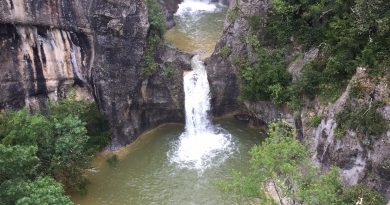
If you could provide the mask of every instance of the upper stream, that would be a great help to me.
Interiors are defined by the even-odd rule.
[[[206,1],[188,0],[184,0],[184,2],[179,5],[179,9],[174,17],[176,24],[177,25],[165,33],[165,39],[175,47],[188,52],[195,52],[201,55],[202,58],[209,57],[212,53],[217,42],[222,34],[224,22],[227,10],[226,6],[218,4],[210,4]]]
[[[185,127],[179,124],[169,124],[161,126],[143,135],[134,143],[118,152],[119,160],[113,167],[108,164],[104,155],[97,157],[94,165],[97,169],[88,173],[91,183],[87,188],[88,192],[86,196],[73,196],[74,203],[84,205],[208,205],[237,204],[231,195],[225,194],[216,186],[217,182],[231,176],[233,170],[244,172],[248,171],[249,149],[261,140],[259,132],[233,119],[219,119],[213,123],[209,115],[210,107],[210,90],[205,67],[201,59],[210,55],[222,31],[226,8],[217,4],[209,4],[201,1],[185,0],[180,6],[176,16],[177,26],[166,33],[166,37],[172,44],[182,50],[199,53],[192,60],[192,70],[184,74],[184,82],[186,121]]]

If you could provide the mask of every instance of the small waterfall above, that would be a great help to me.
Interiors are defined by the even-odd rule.
[[[216,4],[212,3],[211,3],[207,0],[184,0],[179,6],[178,10],[176,13],[176,15],[182,15],[187,13],[204,12],[215,12],[218,8]]]
[[[208,113],[210,109],[210,90],[205,67],[199,56],[195,56],[192,60],[192,65],[193,71],[189,72],[184,75],[185,106],[186,116],[186,121],[185,132],[181,134],[180,139],[168,155],[169,155],[171,162],[175,163],[182,167],[188,168],[192,168],[203,171],[205,169],[213,165],[217,165],[225,160],[234,150],[234,144],[229,133],[220,127],[213,125],[209,117]]]
[[[176,25],[165,33],[165,39],[178,49],[188,52],[195,52],[201,55],[202,59],[209,57],[213,52],[216,44],[221,36],[224,26],[224,21],[228,7],[223,4],[215,2],[211,2],[208,0],[185,0],[180,4],[178,6],[178,11],[175,13],[174,18]]]

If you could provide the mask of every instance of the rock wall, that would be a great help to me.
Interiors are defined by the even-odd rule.
[[[174,12],[175,14],[178,9],[178,5],[184,0],[159,0],[160,5],[164,8],[164,12],[166,17],[166,26],[167,28],[171,28],[176,25],[174,19]]]
[[[251,48],[245,40],[250,30],[247,20],[250,16],[260,16],[265,23],[269,8],[268,1],[260,0],[239,1],[236,15],[233,14],[238,2],[231,0],[223,34],[214,53],[206,62],[211,86],[213,113],[218,116],[234,112],[238,113],[237,118],[251,121],[251,119],[265,123],[281,118],[295,125],[299,140],[309,145],[313,160],[325,170],[334,164],[341,169],[341,175],[345,184],[352,185],[359,183],[364,183],[384,194],[390,200],[390,129],[370,147],[364,146],[350,129],[342,139],[335,138],[334,130],[337,125],[335,114],[342,110],[345,105],[357,100],[349,97],[350,85],[342,96],[334,103],[323,105],[316,99],[305,99],[303,111],[293,112],[285,108],[278,107],[269,102],[243,102],[238,100],[239,92],[238,68],[235,66],[237,57],[250,55]],[[367,102],[371,100],[383,102],[382,106],[377,109],[386,119],[390,120],[390,89],[387,80],[382,80],[377,84],[372,86],[371,92],[365,95],[363,102]],[[301,75],[300,71],[304,65],[317,57],[319,52],[318,48],[313,48],[304,53],[297,48],[293,56],[298,56],[287,69],[293,76],[296,81]],[[314,114],[323,115],[323,120],[317,128],[310,127],[310,119]],[[351,82],[357,79],[362,80],[366,83],[370,81],[362,69],[359,69]],[[260,30],[257,37],[267,43],[264,34]],[[226,56],[226,47],[229,52]]]
[[[335,136],[334,131],[337,126],[337,122],[334,116],[348,105],[354,107],[373,101],[378,101],[383,103],[376,110],[383,115],[384,119],[390,120],[390,89],[385,80],[378,83],[373,83],[363,69],[359,68],[351,81],[364,81],[371,89],[367,91],[362,99],[356,99],[350,96],[351,85],[349,85],[343,94],[336,102],[324,105],[315,100],[310,106],[306,106],[301,113],[305,141],[309,143],[313,156],[313,161],[317,162],[326,171],[330,166],[334,165],[340,168],[342,178],[345,184],[350,185],[354,185],[358,183],[364,183],[383,193],[389,200],[390,198],[390,129],[381,136],[371,145],[364,145],[355,132],[350,130],[340,139]],[[315,114],[324,116],[318,127],[314,128],[310,126],[310,118]]]
[[[229,7],[228,16],[226,19],[222,36],[218,43],[212,56],[205,61],[206,67],[208,74],[212,94],[211,96],[212,110],[214,115],[218,116],[231,113],[237,111],[239,108],[237,100],[239,95],[239,86],[238,71],[235,62],[240,56],[246,56],[250,50],[245,40],[250,30],[250,27],[246,17],[255,16],[253,15],[265,18],[268,10],[268,2],[263,0],[240,1],[230,0]],[[229,51],[227,55],[221,55],[221,49],[226,49],[226,47]],[[239,8],[237,15],[233,18],[229,16],[234,16],[230,13],[234,12],[235,8]]]
[[[77,1],[59,0],[2,0],[0,6],[0,109],[14,109],[26,106],[37,107],[44,107],[47,99],[55,100],[64,96],[69,89],[75,89],[77,94],[96,101],[100,109],[107,114],[112,127],[112,148],[117,148],[133,141],[140,133],[161,123],[184,121],[184,112],[182,82],[183,69],[190,69],[190,55],[162,45],[154,57],[161,64],[154,75],[148,76],[142,75],[142,65],[144,58],[149,26],[146,6],[143,1],[111,0],[81,0]],[[170,66],[170,75],[166,75],[164,67],[168,62]]]
[[[34,107],[43,106],[47,99],[55,100],[59,97],[63,96],[68,88],[74,86],[81,92],[85,92],[88,86],[87,80],[89,67],[91,67],[91,61],[93,57],[90,52],[91,48],[91,36],[88,31],[88,25],[85,17],[82,2],[62,4],[58,1],[45,2],[47,1],[14,1],[10,0],[0,2],[0,46],[2,51],[0,55],[0,109],[9,108],[19,108],[25,105]]]

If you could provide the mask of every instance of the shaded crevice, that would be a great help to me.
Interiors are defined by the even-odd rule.
[[[47,96],[48,91],[47,88],[46,83],[46,79],[43,72],[43,67],[40,59],[39,56],[38,46],[36,45],[34,46],[33,47],[34,61],[36,76],[36,81],[37,85],[36,92],[37,95],[42,95]]]

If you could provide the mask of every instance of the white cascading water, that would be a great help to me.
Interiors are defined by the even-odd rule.
[[[206,1],[202,0],[184,0],[179,6],[178,10],[176,13],[176,15],[181,15],[187,13],[192,13],[201,11],[204,12],[212,12],[216,11],[218,7],[217,8],[216,4],[211,3],[207,0]]]
[[[185,106],[186,116],[186,123],[185,132],[181,134],[179,142],[169,154],[170,160],[182,167],[189,168],[193,168],[202,171],[213,165],[217,165],[222,162],[232,153],[234,144],[231,139],[231,135],[226,131],[219,127],[213,125],[208,115],[210,108],[209,84],[205,67],[199,56],[195,56],[192,60],[192,67],[193,71],[189,72],[184,75]]]

